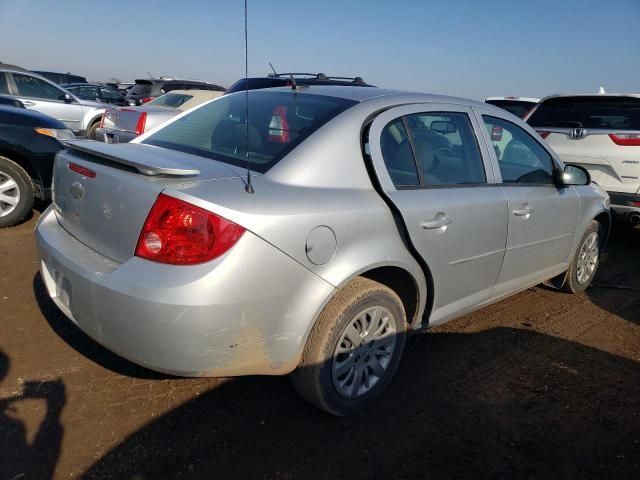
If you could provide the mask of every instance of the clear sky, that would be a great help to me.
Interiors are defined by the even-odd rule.
[[[543,96],[554,92],[596,92],[601,84],[609,91],[640,92],[640,0],[313,0],[249,0],[249,75],[260,76],[269,72],[268,60],[280,71],[306,71],[340,75],[359,75],[371,83],[384,87],[458,95],[479,99],[489,95]],[[244,75],[243,0],[141,0],[119,1],[67,0],[0,0],[0,61],[30,68],[82,74],[94,81],[114,77],[129,81],[150,74],[202,79],[227,86]]]

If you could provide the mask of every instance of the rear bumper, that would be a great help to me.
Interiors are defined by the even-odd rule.
[[[208,264],[178,267],[159,264],[134,257],[122,264],[115,263],[79,242],[60,226],[53,210],[49,207],[38,222],[36,236],[42,278],[50,296],[63,313],[82,330],[105,347],[138,364],[162,372],[186,376],[233,376],[251,374],[287,374],[297,366],[302,348],[314,319],[335,288],[257,236],[247,231],[230,252]]]
[[[610,197],[611,205],[611,209],[615,214],[617,219],[627,221],[634,223],[640,223],[640,194],[636,194],[616,192],[608,192]]]
[[[111,129],[102,128],[98,128],[96,131],[96,140],[106,143],[127,143],[136,138],[137,136],[135,133],[126,131]]]

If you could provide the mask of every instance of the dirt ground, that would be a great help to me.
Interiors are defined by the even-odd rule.
[[[33,237],[36,216],[18,227],[0,231],[0,478],[211,478],[333,479],[338,478],[640,478],[640,229],[616,228],[594,286],[582,295],[568,295],[539,286],[410,340],[396,379],[388,392],[370,410],[351,418],[333,418],[304,403],[295,393],[286,378],[252,377],[224,380],[171,378],[145,370],[117,357],[93,342],[62,316],[48,298],[39,277]]]

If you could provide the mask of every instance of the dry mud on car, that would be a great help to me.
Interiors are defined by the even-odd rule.
[[[461,99],[368,88],[311,86],[302,91],[284,88],[251,91],[248,126],[244,93],[228,95],[185,113],[129,144],[109,145],[93,142],[74,142],[56,158],[55,203],[42,215],[36,231],[43,280],[51,298],[72,322],[104,346],[142,366],[179,375],[224,376],[293,373],[293,383],[306,400],[331,413],[344,416],[362,409],[380,395],[392,378],[404,349],[406,333],[437,325],[549,279],[569,292],[582,292],[593,279],[609,229],[608,197],[580,167],[565,166],[530,127],[500,108]],[[246,189],[247,145],[255,194]]]

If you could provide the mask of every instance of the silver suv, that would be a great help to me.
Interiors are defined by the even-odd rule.
[[[105,109],[105,104],[88,100],[83,100],[43,77],[16,66],[0,63],[0,94],[13,97],[21,101],[25,107],[48,115],[61,121],[78,136],[84,136],[93,139]]]
[[[407,334],[437,325],[549,279],[571,292],[583,291],[594,277],[609,228],[608,198],[581,167],[565,166],[528,125],[501,108],[462,99],[369,88],[338,86],[309,86],[302,88],[276,88],[230,94],[194,108],[126,144],[74,141],[56,158],[54,203],[40,218],[36,232],[43,280],[51,297],[68,318],[97,341],[130,360],[154,369],[181,375],[220,376],[293,373],[294,385],[304,397],[328,412],[345,416],[364,407],[387,387],[401,359]],[[251,186],[246,184],[247,166],[251,168]]]
[[[556,152],[564,162],[583,165],[589,172],[594,181],[608,191],[611,199],[611,208],[618,218],[636,224],[640,223],[640,94],[608,94],[602,93],[595,95],[554,95],[543,99],[527,120]]]

